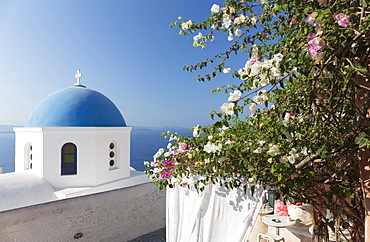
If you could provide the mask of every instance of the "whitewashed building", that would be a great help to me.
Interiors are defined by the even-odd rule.
[[[143,172],[137,171],[130,167],[130,133],[132,128],[127,126],[122,114],[112,101],[104,95],[81,84],[81,74],[78,70],[76,76],[77,81],[74,85],[57,91],[44,98],[32,112],[24,127],[15,127],[15,172],[0,175],[0,213],[2,217],[0,238],[24,241],[32,234],[34,241],[67,241],[82,237],[89,240],[125,241],[164,227],[165,223],[165,193],[157,189]],[[36,228],[31,234],[27,230],[28,226]],[[153,213],[154,217],[146,216]]]

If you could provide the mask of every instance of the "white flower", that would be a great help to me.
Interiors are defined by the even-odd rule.
[[[256,17],[252,17],[250,20],[253,25],[255,25],[257,21],[257,18]]]
[[[308,154],[307,147],[303,147],[301,151],[301,153],[305,156],[309,155]]]
[[[288,157],[289,156],[285,155],[283,156],[278,160],[282,163],[284,163],[288,162]]]
[[[267,142],[263,140],[261,140],[257,142],[260,144],[258,145],[262,146]]]
[[[166,152],[164,153],[164,157],[168,157],[172,155],[174,153],[171,151]]]
[[[253,101],[258,104],[261,105],[263,105],[268,99],[267,95],[266,94],[266,90],[261,90],[257,95],[253,97]]]
[[[180,25],[183,30],[186,30],[190,28],[193,22],[191,21],[193,20],[189,20],[186,22],[184,22]]]
[[[225,73],[230,73],[231,69],[232,68],[225,68],[223,69],[223,73],[227,74]]]
[[[299,158],[299,154],[297,152],[295,148],[291,148],[293,149],[289,152],[290,155],[288,157],[288,161],[292,164],[294,164],[296,159]]]
[[[254,76],[259,75],[260,71],[262,67],[261,62],[257,61],[252,65],[250,67],[251,69],[250,76]]]
[[[232,41],[234,38],[231,32],[232,31],[229,32],[228,41]]]
[[[273,61],[268,59],[264,59],[263,63],[262,64],[262,68],[267,69],[269,69],[273,67]]]
[[[256,154],[262,153],[262,149],[263,148],[259,147],[252,152],[254,153],[258,153]]]
[[[205,159],[204,160],[204,161],[206,164],[210,162],[210,160],[211,159],[207,158]]]
[[[253,113],[255,112],[257,108],[257,104],[255,103],[251,103],[251,105],[249,107],[250,112]]]
[[[235,104],[233,103],[223,103],[223,104],[220,108],[220,110],[228,115],[233,115],[234,113],[234,109],[233,111]]]
[[[231,141],[229,140],[228,139],[225,143],[225,145],[231,144]]]
[[[227,18],[223,18],[223,22],[222,27],[225,28],[229,28],[230,27],[232,23],[231,19]]]
[[[277,78],[281,76],[281,74],[280,69],[276,68],[277,67],[272,67],[270,70],[271,76],[275,78]]]
[[[285,113],[284,120],[282,121],[284,126],[287,127],[288,124],[290,119],[294,117],[289,113]]]
[[[221,10],[220,9],[219,5],[215,4],[213,4],[210,10],[211,10],[212,13],[217,13]]]
[[[231,95],[229,96],[228,101],[238,101],[241,97],[242,94],[241,91],[238,90],[234,90],[234,92],[229,94]]]
[[[158,159],[163,153],[164,151],[163,147],[162,149],[161,147],[153,157],[154,160]]]
[[[279,147],[278,145],[274,145],[270,144],[270,146],[269,144],[270,148],[267,152],[272,156],[275,156],[280,154]]]
[[[210,140],[213,138],[212,134],[211,136],[210,134],[207,138]]]
[[[267,79],[267,75],[265,73],[261,73],[263,74],[260,74],[260,80],[258,84],[259,86],[264,87],[268,85],[270,83],[268,77]]]
[[[296,75],[297,73],[297,67],[296,67],[292,68],[292,70],[288,73],[291,75]]]
[[[234,24],[236,25],[239,24],[244,23],[247,18],[247,17],[242,14],[240,16],[235,18],[234,20]]]
[[[193,137],[199,137],[200,135],[199,129],[199,125],[198,124],[195,128],[194,126],[193,133]]]
[[[209,142],[204,146],[204,151],[206,151],[208,153],[215,153],[222,148],[222,145],[220,144],[216,146],[216,145]]]
[[[195,41],[196,41],[202,38],[203,36],[201,32],[199,32],[198,35],[194,36],[193,39]]]
[[[236,30],[234,32],[235,36],[241,36],[242,35],[242,31],[240,29],[236,28]]]
[[[281,62],[283,58],[283,55],[280,53],[276,54],[273,56],[273,59],[279,62]]]
[[[144,161],[144,165],[147,166],[149,166],[150,163],[148,161]]]

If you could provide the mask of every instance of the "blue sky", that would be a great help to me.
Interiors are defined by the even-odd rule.
[[[217,39],[203,50],[192,47],[192,36],[183,37],[178,34],[178,28],[173,29],[169,28],[169,23],[175,21],[179,15],[185,20],[192,19],[196,21],[203,19],[209,14],[212,4],[222,1],[190,0],[147,0],[139,1],[117,0],[65,0],[61,1],[39,0],[9,0],[0,2],[0,108],[2,112],[0,116],[0,124],[15,125],[24,125],[33,108],[45,97],[56,90],[73,85],[75,81],[74,76],[78,68],[82,73],[81,82],[89,88],[99,91],[111,99],[121,111],[128,125],[137,126],[174,126],[191,127],[198,124],[203,125],[212,122],[208,114],[213,110],[218,110],[222,103],[227,101],[228,96],[220,93],[212,94],[210,90],[225,83],[236,82],[229,75],[222,75],[213,82],[197,83],[194,78],[198,73],[192,73],[181,70],[183,66],[193,64],[226,48],[227,41]],[[238,67],[244,66],[243,61]]]

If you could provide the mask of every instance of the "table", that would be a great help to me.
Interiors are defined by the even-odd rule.
[[[262,208],[259,212],[258,214],[264,216],[273,212],[275,210],[273,208],[269,207],[265,208]]]
[[[279,235],[279,228],[289,227],[295,225],[296,223],[296,221],[294,220],[290,220],[290,217],[288,216],[276,215],[266,215],[262,217],[262,222],[265,224],[276,228],[276,234]]]

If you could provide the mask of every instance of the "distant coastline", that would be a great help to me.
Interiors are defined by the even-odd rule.
[[[0,131],[1,133],[8,132],[13,132],[13,128],[17,126],[11,125],[0,125]]]
[[[132,126],[128,125],[128,126],[133,128],[133,130],[147,131],[158,130],[169,130],[176,131],[177,129],[179,130],[190,129],[188,128],[177,126],[152,126],[154,127],[148,126]],[[0,131],[1,133],[8,132],[13,132],[13,128],[15,127],[19,127],[21,126],[7,125],[0,125]]]

